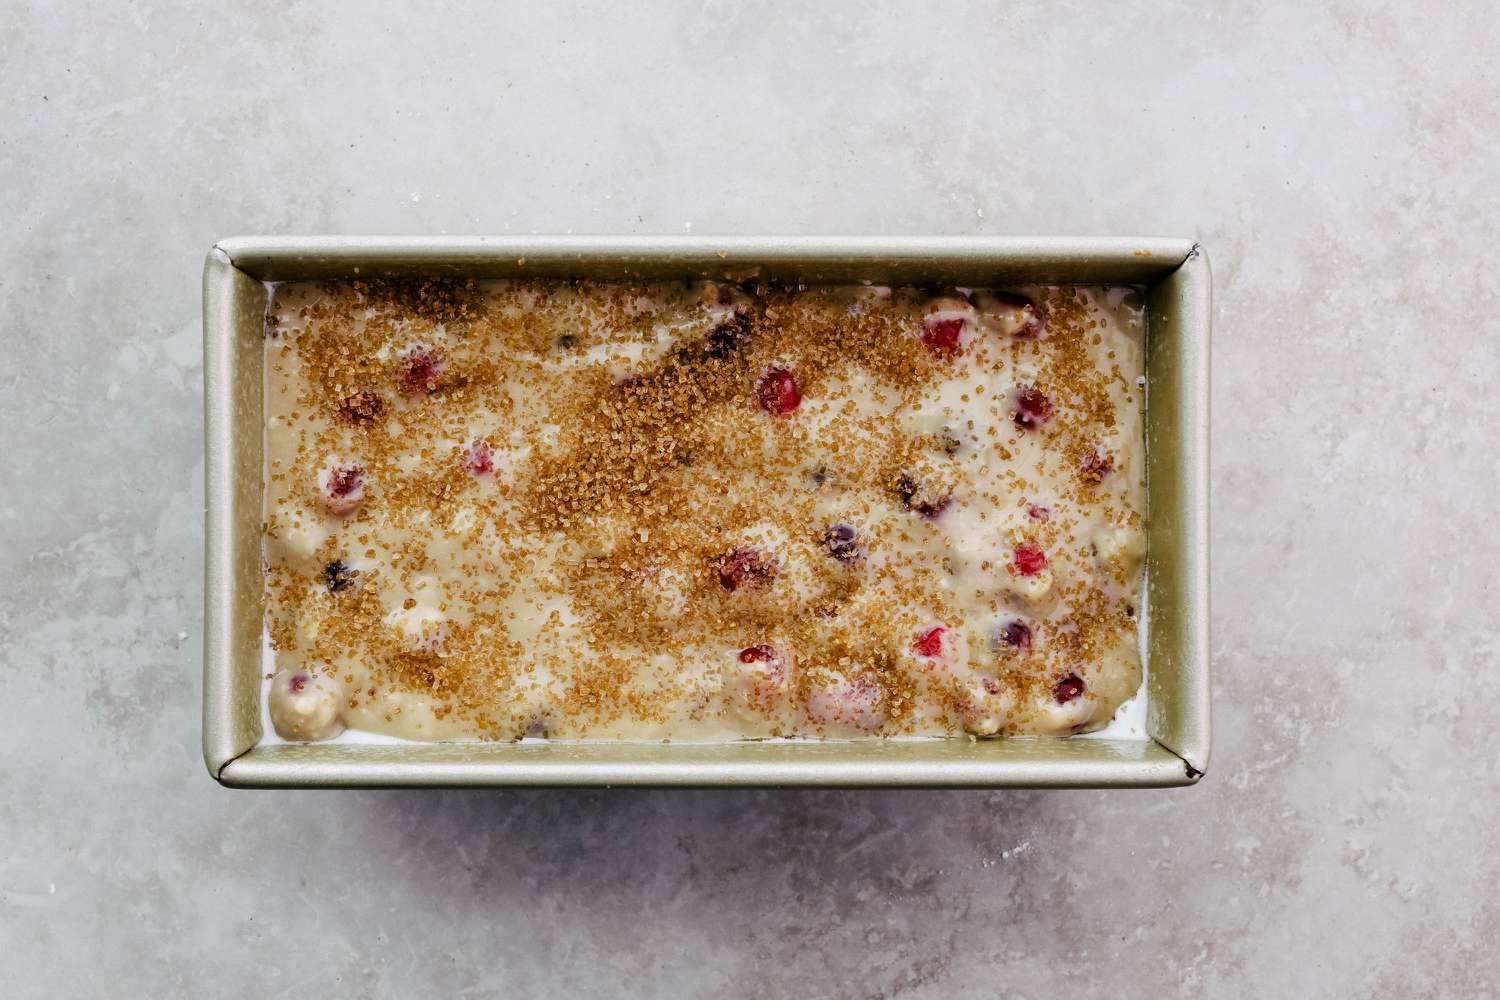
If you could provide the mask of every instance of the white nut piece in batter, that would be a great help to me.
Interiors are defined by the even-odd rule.
[[[668,624],[679,619],[686,609],[688,598],[688,582],[680,572],[670,568],[653,568],[651,572],[646,573],[640,585],[645,598],[645,609],[652,620],[659,624]]]
[[[861,674],[848,675],[831,673],[812,684],[808,690],[805,706],[808,719],[823,729],[825,735],[847,735],[876,732],[885,725],[887,716],[880,688],[870,676]]]
[[[1094,559],[1099,566],[1113,572],[1116,578],[1123,580],[1132,577],[1138,569],[1145,554],[1145,535],[1138,530],[1129,530],[1116,525],[1099,530],[1092,539]]]
[[[928,300],[923,317],[937,320],[958,319],[972,322],[976,316],[976,311],[967,298],[956,294],[934,296]]]
[[[1005,593],[1012,595],[1029,606],[1034,608],[1044,604],[1053,591],[1055,580],[1054,574],[1050,568],[1044,568],[1029,575],[1014,573],[1005,574],[1003,589]]]
[[[1045,311],[1031,298],[1013,293],[984,290],[977,290],[972,296],[981,327],[1006,337],[1013,337],[1017,339],[1038,339],[1045,333],[1046,325]]]
[[[300,504],[289,504],[283,516],[278,517],[276,526],[278,543],[281,547],[285,561],[310,576],[316,575],[324,564],[317,556],[331,534],[322,517]]]
[[[980,677],[959,686],[954,701],[954,706],[964,731],[975,736],[993,736],[998,734],[1015,708],[1014,696],[991,677]]]
[[[268,709],[274,729],[283,739],[299,742],[311,742],[332,738],[344,730],[344,724],[339,712],[344,693],[336,681],[324,675],[304,670],[283,670],[274,675],[271,682]]]
[[[410,651],[416,653],[428,653],[440,650],[449,633],[446,616],[441,610],[428,604],[416,603],[411,608],[399,607],[386,614],[385,621],[397,639]]]

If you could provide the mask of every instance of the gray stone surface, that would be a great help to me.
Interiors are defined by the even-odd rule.
[[[1500,818],[1500,563],[1497,223],[1497,17],[1489,3],[1229,3],[769,6],[711,1],[699,4],[509,4],[464,14],[445,5],[231,4],[0,4],[0,926],[0,995],[128,996],[751,995],[767,997],[1468,996],[1500,990],[1497,822]],[[199,761],[201,503],[199,270],[211,241],[234,232],[535,233],[1156,233],[1200,237],[1216,265],[1214,551],[1216,751],[1208,778],[1194,790],[1068,793],[255,793],[219,789]]]

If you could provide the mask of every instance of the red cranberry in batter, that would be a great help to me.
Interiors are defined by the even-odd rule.
[[[962,335],[966,321],[960,318],[942,319],[929,318],[924,323],[921,335],[922,342],[934,355],[944,358],[951,358],[960,353],[962,345]]]
[[[1031,650],[1033,642],[1033,633],[1029,625],[1019,620],[1014,620],[1001,625],[997,630],[995,636],[996,645],[1002,648],[1008,648],[1021,652]]]
[[[493,453],[487,441],[480,439],[471,442],[464,450],[464,463],[467,470],[476,477],[487,475],[493,471]]]
[[[1016,569],[1021,575],[1028,576],[1036,575],[1047,567],[1047,559],[1043,550],[1034,543],[1026,542],[1015,546],[1013,553],[1013,562]]]
[[[948,630],[942,626],[933,626],[918,634],[913,644],[913,650],[919,655],[929,657],[935,657],[941,654],[943,650],[944,638]]]
[[[1114,470],[1114,460],[1110,454],[1095,446],[1090,449],[1080,464],[1080,475],[1087,482],[1098,484]]]
[[[409,396],[429,395],[439,388],[447,371],[447,363],[442,352],[432,347],[418,346],[410,349],[402,355],[397,383],[402,393]]]
[[[753,712],[772,711],[782,700],[787,691],[789,682],[789,666],[787,657],[770,644],[757,644],[741,650],[736,656],[739,666],[731,673],[729,693],[738,706]]]
[[[318,475],[321,500],[325,509],[338,516],[345,516],[354,512],[364,500],[366,487],[366,474],[360,466],[349,465],[326,469]]]
[[[382,397],[372,389],[358,389],[340,398],[338,405],[338,415],[342,421],[360,427],[372,426],[384,413],[385,403]]]
[[[1066,704],[1081,696],[1085,689],[1085,685],[1082,679],[1075,674],[1069,674],[1056,682],[1053,688],[1053,698],[1059,704]]]
[[[1014,402],[1015,407],[1014,420],[1017,427],[1023,430],[1033,430],[1050,420],[1053,414],[1053,403],[1045,393],[1033,386],[1023,386],[1016,391]]]
[[[799,386],[792,372],[784,368],[773,368],[762,377],[757,386],[757,395],[761,408],[771,415],[776,417],[787,416],[798,408],[802,398]]]
[[[718,571],[718,577],[721,587],[730,594],[744,587],[754,588],[768,586],[777,577],[779,566],[776,557],[764,550],[748,546],[740,546],[732,550],[722,558]]]

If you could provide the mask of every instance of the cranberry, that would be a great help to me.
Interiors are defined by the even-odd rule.
[[[942,626],[934,626],[919,633],[913,644],[913,651],[919,655],[929,657],[936,657],[942,652],[944,639],[947,629]]]
[[[794,375],[791,371],[783,368],[773,368],[762,377],[757,386],[757,394],[761,408],[773,416],[785,416],[795,411],[800,404],[802,397]]]
[[[990,677],[983,677],[962,685],[954,692],[954,705],[967,732],[980,736],[992,736],[998,733],[1006,720],[1009,699],[1002,697],[1003,689],[998,680]]]
[[[849,564],[861,560],[865,555],[865,547],[858,542],[858,530],[852,525],[842,522],[829,525],[824,531],[824,544],[832,557],[842,563]]]
[[[897,484],[897,494],[905,508],[929,519],[937,517],[948,507],[952,499],[950,494],[940,492],[937,488],[919,482],[910,475],[902,475]]]
[[[1057,682],[1053,688],[1053,698],[1059,704],[1065,704],[1077,698],[1083,693],[1085,686],[1084,681],[1075,674],[1069,674]]]
[[[306,688],[311,679],[309,675],[304,673],[298,673],[291,676],[288,680],[288,687],[292,694],[301,694]]]
[[[1038,338],[1044,332],[1046,323],[1045,311],[1031,299],[1023,295],[1007,292],[995,292],[994,297],[999,304],[1020,314],[1021,324],[1012,333],[1013,339],[1030,340]]]
[[[928,318],[924,323],[921,335],[922,342],[934,355],[945,358],[952,358],[960,352],[962,345],[962,336],[965,320],[961,318],[944,319],[938,320]]]
[[[343,397],[338,404],[339,417],[346,422],[359,426],[370,426],[384,413],[385,402],[379,394],[369,389],[358,389]]]
[[[767,585],[775,579],[779,569],[775,557],[761,549],[745,546],[741,546],[732,550],[721,560],[718,572],[719,583],[726,591],[732,593],[743,586],[758,587]]]
[[[363,470],[355,466],[337,468],[330,473],[328,481],[328,488],[331,495],[338,497],[348,497],[363,487]]]
[[[321,473],[319,479],[323,504],[332,513],[339,515],[349,514],[357,508],[364,499],[366,477],[363,469],[357,466],[339,466]]]
[[[1025,623],[1019,620],[1013,620],[999,627],[996,632],[995,637],[996,645],[1004,645],[1023,652],[1032,649],[1033,635],[1031,628]]]
[[[402,356],[398,382],[401,392],[406,395],[432,394],[441,384],[448,367],[443,355],[437,348],[418,346],[410,349]]]
[[[1040,547],[1033,543],[1027,542],[1018,545],[1014,548],[1013,557],[1014,564],[1018,572],[1027,577],[1041,572],[1047,565],[1046,555]]]
[[[765,644],[759,644],[742,649],[738,655],[739,662],[747,664],[758,662],[772,662],[778,657],[773,647]]]
[[[770,645],[760,644],[741,650],[737,658],[744,667],[734,672],[729,681],[730,696],[740,707],[755,712],[773,711],[786,693],[788,686],[788,660],[782,653]]]
[[[1099,483],[1113,471],[1114,465],[1113,457],[1096,446],[1087,453],[1080,466],[1080,474],[1084,480],[1093,483]]]
[[[482,439],[478,439],[467,445],[464,451],[464,463],[469,472],[476,476],[483,476],[493,471],[493,454],[488,442]]]
[[[1051,511],[1049,507],[1033,504],[1027,508],[1027,514],[1030,519],[1038,521],[1046,521],[1050,519]]]
[[[1034,429],[1049,420],[1053,413],[1053,404],[1049,397],[1035,386],[1023,386],[1018,389],[1015,399],[1016,409],[1014,416],[1016,426],[1024,430]]]
[[[722,359],[742,351],[749,346],[751,339],[751,322],[748,313],[736,312],[730,317],[720,322],[712,328],[705,338],[704,350],[710,357]]]
[[[324,577],[327,588],[330,593],[337,594],[351,587],[360,574],[358,570],[353,569],[340,560],[336,560],[325,566]]]

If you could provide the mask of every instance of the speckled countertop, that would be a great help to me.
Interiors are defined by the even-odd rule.
[[[360,4],[3,4],[0,112],[0,959],[6,996],[750,996],[771,997],[1468,996],[1499,990],[1500,756],[1499,319],[1497,153],[1500,24],[1488,4],[1151,3],[1130,12],[1090,4],[766,6],[712,1],[658,6],[505,4],[476,13],[402,2],[382,21]],[[212,240],[236,232],[532,233],[1075,233],[1191,235],[1208,245],[1216,271],[1213,527],[1216,737],[1212,771],[1198,788],[1170,791],[979,793],[841,792],[335,793],[231,792],[212,783],[199,759],[202,503],[199,271]]]

